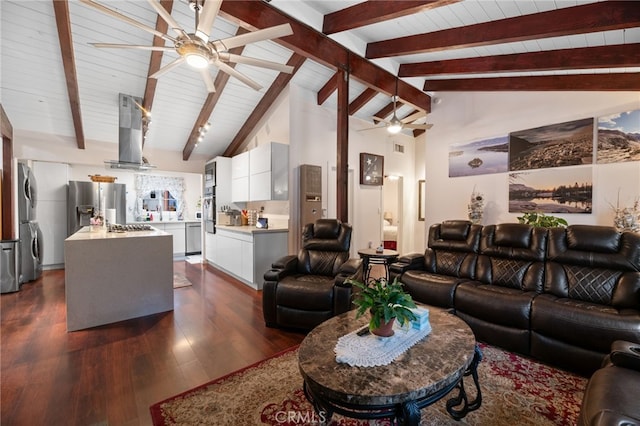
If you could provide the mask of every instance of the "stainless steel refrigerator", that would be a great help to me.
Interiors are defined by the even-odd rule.
[[[36,220],[37,187],[35,178],[30,168],[25,163],[18,163],[18,185],[17,202],[18,204],[20,252],[20,282],[27,282],[35,280],[42,274],[42,233]]]
[[[126,224],[126,184],[106,183],[75,181],[70,181],[68,185],[67,197],[68,219],[67,227],[68,235],[72,235],[84,226],[89,226],[91,218],[100,214],[104,215],[108,209],[115,209],[116,213],[116,223],[121,224]]]

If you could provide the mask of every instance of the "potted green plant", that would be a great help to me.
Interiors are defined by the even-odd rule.
[[[524,216],[517,217],[519,223],[527,224],[538,227],[550,227],[567,226],[568,224],[566,220],[555,216],[550,215],[546,215],[542,213],[531,212],[527,212],[522,215]]]
[[[392,327],[395,319],[397,319],[401,326],[408,322],[417,319],[411,308],[415,308],[416,306],[411,296],[403,290],[402,283],[398,282],[397,276],[392,283],[388,282],[386,278],[371,279],[368,284],[352,280],[350,281],[352,285],[360,289],[354,298],[353,302],[357,307],[357,319],[369,311],[371,316],[369,324],[369,328],[372,333],[379,336],[386,337],[393,335]]]

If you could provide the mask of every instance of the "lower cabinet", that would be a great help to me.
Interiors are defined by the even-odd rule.
[[[184,257],[186,253],[186,228],[187,222],[143,222],[159,230],[164,231],[172,235],[173,245],[173,257]]]
[[[231,231],[218,227],[215,234],[207,234],[205,238],[206,250],[206,260],[213,265],[223,270],[256,290],[261,290],[263,285],[263,275],[270,268],[272,263],[288,253],[288,230],[263,232],[249,230]]]

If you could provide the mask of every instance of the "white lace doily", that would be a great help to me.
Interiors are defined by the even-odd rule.
[[[357,336],[358,329],[339,338],[334,351],[336,354],[336,361],[340,363],[346,363],[352,366],[369,367],[387,365],[397,358],[403,353],[431,332],[431,327],[429,323],[424,324],[421,329],[415,329],[410,326],[400,327],[396,322],[393,327],[394,335],[389,337],[379,337],[369,333],[364,336]]]

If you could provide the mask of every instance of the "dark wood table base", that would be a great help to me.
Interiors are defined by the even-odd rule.
[[[340,414],[347,417],[359,419],[375,419],[388,418],[396,421],[401,425],[418,426],[421,418],[420,410],[440,400],[453,390],[458,388],[458,395],[446,401],[447,411],[453,419],[458,420],[462,419],[470,412],[478,409],[483,401],[478,377],[477,368],[484,355],[476,344],[474,352],[474,357],[471,363],[459,380],[444,388],[434,394],[428,395],[418,400],[410,400],[400,404],[378,405],[367,405],[349,404],[324,397],[320,392],[316,391],[305,380],[303,387],[305,395],[314,408],[316,412],[325,423],[329,423],[334,413]],[[476,391],[476,397],[470,402],[465,388],[464,377],[472,375],[472,377]]]

